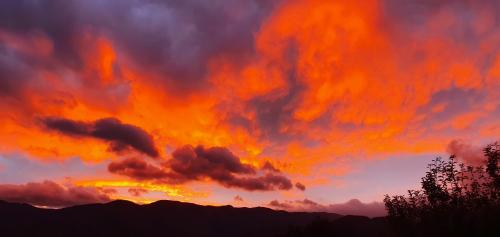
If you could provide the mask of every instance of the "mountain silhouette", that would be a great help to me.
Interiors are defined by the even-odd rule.
[[[355,222],[365,225],[369,218],[363,217],[342,216],[338,214],[319,212],[315,213],[278,211],[263,207],[249,208],[238,208],[230,206],[205,206],[175,201],[168,201],[164,200],[142,205],[122,200],[118,200],[103,204],[89,204],[57,209],[38,208],[27,204],[12,203],[0,201],[0,236],[7,236],[207,236],[284,236],[288,233],[292,233],[295,228],[302,228],[318,221],[335,222],[349,222],[347,226],[353,226],[353,217]]]

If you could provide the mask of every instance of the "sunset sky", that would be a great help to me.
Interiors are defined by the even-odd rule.
[[[291,210],[327,210],[343,212],[381,213],[383,194],[397,194],[418,186],[429,160],[454,153],[463,161],[473,164],[481,159],[480,146],[500,139],[500,1],[409,1],[405,0],[329,1],[275,1],[258,0],[236,1],[173,0],[169,1],[107,0],[69,1],[4,0],[0,5],[0,199],[30,203],[39,206],[58,207],[91,202],[104,202],[119,198],[143,203],[166,199],[214,205],[261,206]]]

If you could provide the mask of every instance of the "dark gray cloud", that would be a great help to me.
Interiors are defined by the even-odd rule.
[[[440,1],[426,0],[422,1],[402,0],[383,0],[381,6],[382,19],[387,22],[384,26],[395,33],[400,31],[400,35],[404,37],[404,33],[415,36],[422,35],[429,37],[442,36],[466,43],[472,48],[480,46],[477,43],[481,37],[474,29],[474,21],[481,17],[481,10],[488,9],[500,9],[500,3],[494,0],[476,1],[459,0],[457,1]],[[458,17],[454,18],[457,24],[451,24],[439,31],[433,31],[429,26],[430,21],[435,21],[437,16],[446,12]],[[500,22],[500,18],[494,17],[495,25],[499,26]]]
[[[0,96],[8,96],[19,97],[22,91],[21,91],[30,77],[30,73],[25,70],[25,66],[18,62],[14,56],[6,52],[5,53],[5,49],[0,47]]]
[[[158,157],[159,153],[156,148],[153,139],[150,134],[149,134],[141,128],[130,124],[125,124],[114,118],[105,118],[90,122],[85,122],[56,117],[49,117],[41,119],[41,122],[49,129],[54,130],[66,135],[74,136],[91,137],[100,139],[111,142],[110,149],[116,152],[120,152],[130,147],[151,157]]]
[[[288,190],[293,187],[292,183],[288,178],[281,174],[263,169],[258,169],[250,165],[241,163],[239,158],[226,148],[222,147],[217,147],[205,148],[201,146],[194,147],[190,145],[186,145],[175,150],[172,154],[172,158],[161,164],[151,164],[140,158],[130,158],[120,161],[116,161],[109,164],[108,170],[112,173],[130,177],[139,180],[150,180],[159,182],[176,184],[209,179],[216,182],[225,187],[230,188],[239,188],[250,191],[259,191]]]
[[[430,102],[423,107],[419,109],[418,113],[432,113],[432,108],[441,104],[445,106],[442,111],[436,113],[433,117],[433,121],[444,121],[451,118],[464,113],[469,112],[477,105],[483,103],[486,97],[480,90],[469,89],[469,90],[452,87],[451,88],[444,90],[439,91],[433,94],[431,98]]]
[[[249,133],[264,139],[269,139],[278,142],[284,142],[296,139],[302,139],[304,134],[298,134],[283,130],[284,125],[293,124],[297,122],[293,116],[296,107],[302,99],[306,86],[298,81],[295,69],[291,69],[285,73],[285,79],[287,82],[287,88],[278,93],[274,92],[264,95],[254,97],[248,101],[244,101],[245,110],[255,112],[255,120],[242,117],[240,114],[230,112],[226,114],[225,120],[233,126],[246,129]],[[290,48],[291,52],[288,59],[292,63],[297,59],[295,46],[293,44]],[[310,121],[315,124],[317,121]],[[324,123],[320,126],[327,126]],[[255,134],[256,130],[260,134]]]
[[[417,109],[416,114],[432,118],[423,120],[420,125],[421,129],[430,135],[436,132],[434,128],[440,127],[443,128],[453,128],[454,124],[454,120],[460,116],[466,115],[469,113],[481,110],[478,106],[484,104],[487,99],[487,95],[484,91],[476,89],[462,89],[451,86],[453,87],[436,92],[430,97],[430,101],[426,104]],[[480,118],[463,127],[463,129],[469,129],[473,130],[477,129],[477,125],[481,124],[481,118]]]
[[[59,58],[61,62],[72,67],[76,67],[81,66],[81,59],[78,55],[78,46],[75,40],[78,36],[77,32],[81,31],[83,26],[78,18],[78,8],[73,1],[56,0],[47,2],[42,1],[24,0],[19,1],[4,1],[0,2],[0,30],[10,32],[15,34],[24,35],[36,32],[47,34],[54,44],[55,55]]]
[[[260,177],[234,177],[230,176],[218,179],[217,181],[223,185],[230,188],[235,187],[244,189],[250,191],[261,191],[284,190],[288,190],[292,188],[292,184],[290,180],[286,177],[281,175],[267,174]]]
[[[169,165],[172,170],[183,175],[186,179],[198,179],[203,176],[207,175],[215,179],[223,179],[234,174],[255,174],[256,172],[252,166],[241,163],[238,157],[226,148],[222,147],[212,147],[207,149],[202,146],[193,147],[188,145],[175,150],[172,154],[172,158],[169,162]]]
[[[153,0],[139,1],[130,0],[118,1],[102,1],[96,0],[84,1],[68,0],[42,1],[24,0],[20,1],[9,0],[0,2],[0,30],[16,34],[25,34],[29,32],[41,32],[54,42],[54,56],[62,63],[73,69],[77,70],[82,67],[83,59],[80,54],[81,40],[84,33],[89,32],[109,38],[123,55],[127,55],[141,69],[162,75],[161,82],[174,92],[185,93],[205,86],[206,67],[209,59],[215,56],[222,56],[237,59],[242,63],[254,55],[254,34],[259,28],[261,23],[280,1],[263,1],[257,0],[240,2],[230,1],[201,1],[197,0],[177,1],[157,1]]]
[[[238,157],[236,156],[226,148],[222,147],[217,147],[205,148],[201,146],[193,147],[188,145],[180,148],[172,153],[172,158],[168,163],[170,168],[179,175],[179,179],[198,180],[207,177],[227,187],[236,187],[245,189],[250,191],[257,190],[274,190],[276,189],[287,190],[291,188],[292,184],[290,180],[284,176],[268,173],[262,176],[257,176],[257,170],[252,166],[241,163]]]

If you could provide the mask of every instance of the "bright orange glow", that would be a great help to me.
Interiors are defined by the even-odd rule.
[[[452,83],[459,88],[477,88],[482,86],[476,67],[469,60],[451,64],[443,63],[455,54],[451,51],[431,57],[426,61],[410,65],[406,72],[399,71],[398,52],[393,47],[384,29],[379,28],[378,2],[368,0],[361,9],[357,4],[323,1],[297,1],[282,6],[267,21],[256,35],[256,47],[259,54],[254,61],[242,67],[220,57],[213,58],[208,64],[211,89],[181,98],[174,94],[169,94],[152,81],[157,81],[160,75],[138,69],[126,58],[117,58],[116,50],[111,41],[103,36],[95,36],[90,32],[83,34],[81,42],[92,46],[81,49],[87,64],[81,76],[97,81],[83,89],[61,84],[62,74],[55,72],[41,72],[40,76],[61,94],[45,94],[53,90],[33,91],[28,97],[39,114],[56,114],[77,120],[89,121],[105,117],[118,117],[124,122],[136,125],[151,133],[157,143],[176,147],[186,144],[203,144],[207,146],[225,146],[234,148],[244,158],[257,158],[271,141],[259,138],[263,132],[258,123],[255,111],[249,110],[243,105],[250,99],[263,96],[271,101],[282,96],[292,90],[286,79],[286,71],[296,66],[298,82],[305,88],[292,108],[294,123],[280,124],[280,131],[302,134],[307,138],[341,142],[342,143],[320,148],[322,159],[351,152],[361,146],[367,153],[406,151],[403,147],[419,147],[410,150],[429,151],[435,148],[425,148],[419,145],[402,144],[396,147],[391,144],[400,143],[404,130],[416,115],[416,110],[427,103],[434,92],[448,88]],[[37,156],[58,158],[78,155],[87,160],[105,159],[115,156],[106,151],[105,145],[89,140],[83,149],[70,138],[61,138],[54,134],[47,134],[6,121],[3,125],[8,134],[16,134],[16,138],[4,138],[3,146],[18,147]],[[331,124],[358,124],[367,128],[347,134],[334,130],[319,130],[306,124],[327,115]],[[223,120],[228,113],[237,113],[250,122],[251,132],[229,125]],[[105,91],[119,85],[129,92],[125,95],[111,92],[106,100],[94,99],[92,87]],[[425,50],[431,54],[449,43],[441,39],[422,43],[418,50]],[[430,73],[437,74],[436,67],[449,68],[449,72],[444,74],[442,79],[431,87],[426,86],[434,79],[423,76]],[[452,16],[443,16],[443,20],[431,21],[431,27],[439,29],[452,23]],[[295,62],[285,59],[291,46],[297,51]],[[496,60],[489,72],[491,80],[496,77]],[[319,161],[314,161],[298,165],[306,169]],[[42,38],[38,42],[43,45],[52,45]],[[328,109],[333,105],[337,108],[328,116]],[[442,106],[433,108],[436,113],[444,108]],[[296,17],[308,14],[309,18]],[[121,70],[119,77],[114,73]],[[456,124],[457,128],[465,126]]]
[[[148,191],[155,192],[160,192],[165,194],[168,198],[176,200],[187,201],[193,200],[195,198],[204,198],[208,196],[208,193],[190,191],[185,188],[177,186],[178,187],[172,186],[145,182],[123,181],[110,181],[101,180],[97,181],[81,181],[75,182],[76,185],[81,186],[87,187],[106,188],[140,188]],[[144,200],[140,202],[148,203],[148,201],[144,199]]]
[[[199,19],[185,23],[169,22],[167,31],[149,33],[159,19],[144,17],[131,10],[131,28],[120,28],[113,24],[98,26],[88,23],[65,33],[66,44],[50,31],[37,30],[21,33],[0,28],[0,73],[8,79],[0,79],[0,154],[18,154],[48,165],[76,158],[82,160],[81,169],[99,167],[103,172],[75,184],[82,186],[105,188],[139,188],[164,194],[173,199],[212,202],[208,188],[198,192],[190,189],[191,181],[173,186],[124,178],[118,181],[105,168],[110,162],[132,157],[145,160],[159,166],[170,160],[175,149],[185,145],[228,148],[243,164],[261,168],[267,161],[293,181],[319,187],[344,182],[336,179],[352,172],[357,164],[402,155],[441,154],[452,139],[463,138],[479,143],[498,138],[500,106],[500,67],[498,12],[475,1],[463,9],[444,6],[437,11],[407,13],[402,5],[397,5],[391,10],[384,1],[324,1],[296,0],[274,5],[261,14],[248,13],[238,8],[220,15],[229,16],[230,21],[213,21],[232,24],[249,15],[261,17],[255,24],[234,25],[230,27],[197,25]],[[86,124],[104,118],[115,118],[150,135],[159,154],[156,160],[132,149],[123,151],[116,141],[96,136],[68,134],[48,128],[40,121],[47,117],[58,117]],[[120,193],[117,197],[148,203],[155,199],[148,197],[130,197]],[[297,197],[304,194],[294,189],[278,194]],[[191,183],[217,185],[213,180],[201,178]]]

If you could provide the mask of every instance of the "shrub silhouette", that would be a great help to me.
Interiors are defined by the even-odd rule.
[[[483,166],[469,166],[457,161],[454,155],[450,156],[447,160],[437,157],[428,166],[428,170],[421,181],[421,190],[409,190],[407,195],[385,196],[384,201],[388,214],[389,220],[400,236],[500,236],[500,171],[498,163],[500,156],[500,146],[498,142],[486,146],[483,151],[486,158]]]

